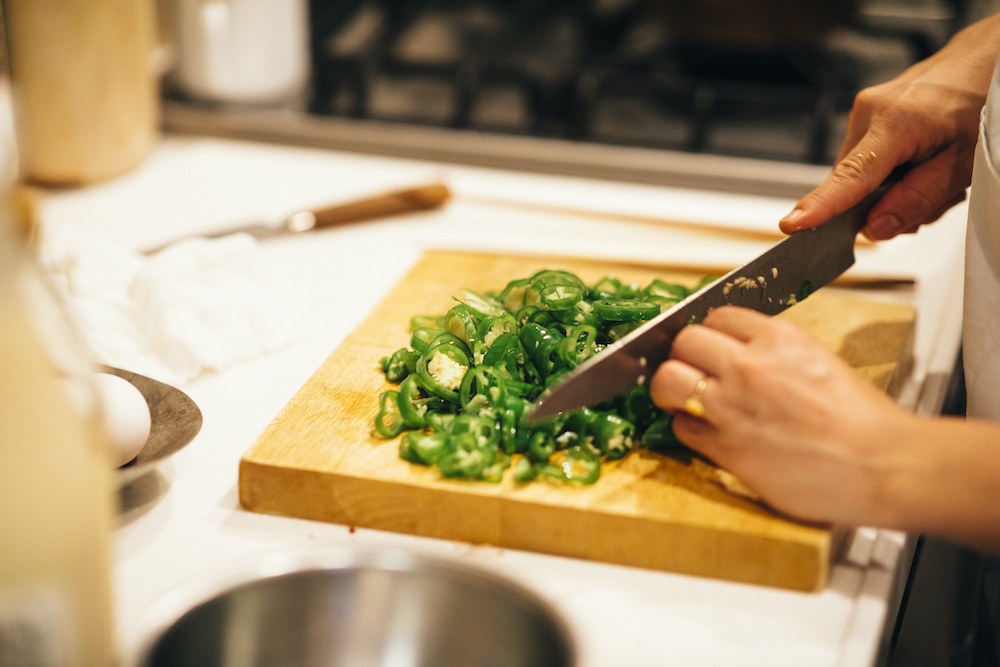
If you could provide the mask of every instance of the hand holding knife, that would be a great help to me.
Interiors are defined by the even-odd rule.
[[[659,366],[669,358],[672,341],[681,329],[689,324],[701,322],[712,309],[727,305],[746,307],[770,315],[777,314],[837,278],[855,263],[854,246],[856,235],[864,228],[869,213],[885,192],[901,180],[909,168],[904,165],[895,170],[879,187],[850,209],[817,227],[796,232],[778,242],[760,256],[722,277],[632,332],[580,366],[561,383],[544,394],[534,405],[527,421],[532,423],[612,398],[648,381]]]

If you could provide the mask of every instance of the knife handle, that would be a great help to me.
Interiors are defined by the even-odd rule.
[[[902,181],[905,176],[911,171],[914,165],[909,162],[905,162],[896,166],[884,180],[880,185],[878,189],[883,193],[898,183]]]
[[[444,205],[452,196],[446,185],[437,184],[395,191],[356,201],[295,214],[289,218],[286,224],[291,231],[303,231],[307,229],[329,227],[372,219],[392,216],[410,212],[433,209]]]

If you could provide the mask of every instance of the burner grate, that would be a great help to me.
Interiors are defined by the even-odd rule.
[[[521,0],[350,0],[313,2],[314,77],[309,111],[313,114],[519,135],[822,164],[829,164],[842,138],[846,115],[857,91],[867,84],[865,56],[827,43],[810,48],[765,53],[688,47],[674,42],[663,25],[644,14],[642,3],[623,0],[596,2]],[[905,43],[907,36],[887,38]],[[908,57],[898,71],[916,59]]]

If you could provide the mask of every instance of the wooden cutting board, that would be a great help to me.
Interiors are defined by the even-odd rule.
[[[436,470],[412,464],[398,458],[398,440],[382,440],[372,429],[378,394],[388,387],[377,367],[378,359],[409,343],[408,319],[415,314],[439,314],[451,307],[451,295],[462,287],[482,291],[502,288],[510,279],[527,276],[541,267],[571,270],[590,283],[609,273],[644,285],[655,277],[693,285],[701,276],[579,259],[517,257],[437,251],[428,253],[323,364],[272,421],[240,461],[240,502],[250,510],[453,540],[458,540],[807,591],[824,588],[837,532],[826,526],[805,525],[785,518],[752,500],[727,491],[716,467],[684,450],[665,456],[641,450],[603,466],[600,480],[592,486],[572,486],[544,480],[517,486],[508,474],[502,484],[443,479]],[[888,389],[899,359],[906,357],[915,314],[909,306],[879,304],[829,296],[821,291],[781,315],[800,323],[880,388]]]

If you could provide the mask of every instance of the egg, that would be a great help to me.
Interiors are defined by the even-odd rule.
[[[136,387],[127,381],[115,375],[104,373],[96,373],[94,383],[99,394],[114,465],[118,467],[127,463],[136,457],[148,440],[151,427],[151,418],[149,409],[145,399]]]

